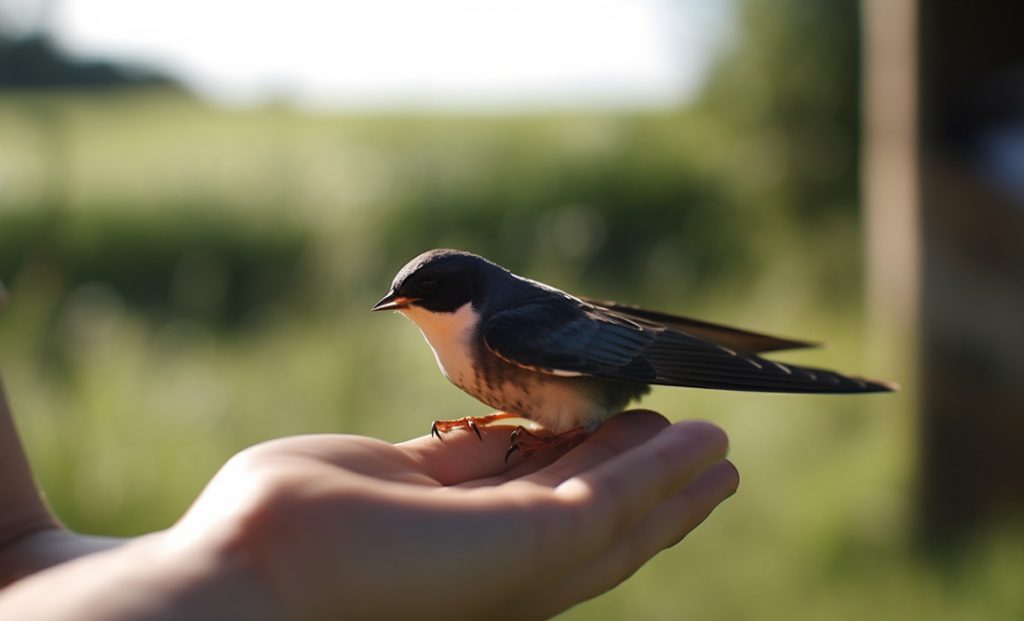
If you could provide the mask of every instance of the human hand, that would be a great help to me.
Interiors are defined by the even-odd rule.
[[[521,463],[506,465],[501,461],[508,438],[508,427],[484,428],[482,443],[471,433],[451,434],[442,442],[427,436],[396,445],[359,436],[320,435],[286,438],[261,444],[237,455],[216,476],[183,519],[164,534],[173,549],[216,548],[215,561],[236,568],[265,600],[255,607],[276,618],[418,619],[501,618],[546,618],[616,586],[659,551],[678,542],[736,489],[739,474],[725,458],[727,439],[721,430],[709,423],[693,421],[671,425],[656,413],[637,411],[616,416],[566,455],[537,453]]]

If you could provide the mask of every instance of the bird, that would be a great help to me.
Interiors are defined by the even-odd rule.
[[[532,431],[521,425],[512,430],[505,460],[518,450],[527,455],[548,448],[573,444],[656,385],[747,391],[793,393],[861,393],[890,392],[898,387],[891,382],[867,379],[830,370],[780,363],[758,354],[818,345],[809,341],[782,338],[624,304],[576,296],[516,274],[476,254],[452,249],[434,249],[418,255],[397,272],[386,295],[370,308],[374,311],[396,310],[417,325],[434,354],[441,372],[460,389],[498,411],[492,415],[433,421],[430,434],[439,438],[455,429],[470,429],[481,437],[480,426],[511,418],[530,420],[543,430]]]

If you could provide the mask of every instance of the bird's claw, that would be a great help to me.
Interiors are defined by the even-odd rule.
[[[505,463],[507,463],[512,454],[518,451],[526,457],[543,450],[552,449],[565,449],[570,448],[579,442],[587,433],[585,428],[581,426],[558,434],[541,436],[536,435],[524,427],[520,426],[513,430],[510,436],[510,444],[505,454]]]
[[[472,430],[477,436],[480,441],[483,441],[482,434],[477,423],[470,418],[465,420],[462,426]],[[433,421],[430,430],[430,436],[437,438],[443,442],[444,438],[442,431],[438,425],[438,421]],[[445,433],[451,429],[444,429]]]
[[[444,440],[444,434],[455,429],[471,429],[482,443],[483,437],[481,430],[481,426],[485,426],[497,421],[509,418],[517,418],[516,414],[500,412],[491,415],[474,417],[467,417],[449,420],[437,420],[433,421],[430,431],[430,436]]]
[[[509,460],[513,453],[514,453],[518,450],[518,446],[512,443],[507,450],[504,456],[504,463],[507,464]]]
[[[519,440],[523,427],[518,427],[511,432],[510,437],[510,444],[504,456],[504,463],[508,463],[509,458],[519,449]]]

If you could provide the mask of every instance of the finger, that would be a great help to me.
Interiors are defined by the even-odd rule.
[[[442,439],[426,435],[396,445],[421,465],[427,473],[444,485],[452,485],[487,477],[498,475],[513,466],[504,462],[504,455],[509,445],[509,438],[513,427],[506,425],[492,425],[479,428],[480,436],[470,430],[457,430],[445,434]]]
[[[508,465],[507,469],[492,476],[467,481],[459,485],[461,489],[478,488],[499,486],[521,478],[547,467],[561,459],[568,451],[568,447],[563,448],[552,448],[528,455],[517,460],[514,456]],[[508,443],[504,448],[507,452]]]
[[[635,410],[617,415],[601,426],[581,444],[577,446],[553,463],[530,474],[517,472],[515,468],[500,476],[509,479],[518,477],[528,482],[544,485],[555,486],[574,476],[578,475],[651,439],[670,425],[667,419],[657,413],[647,410]]]
[[[571,521],[575,523],[574,541],[583,547],[580,552],[604,549],[630,529],[660,503],[683,487],[707,466],[724,458],[729,443],[724,432],[712,423],[701,421],[687,421],[670,426],[648,441],[579,475],[570,478],[555,489],[556,496],[575,514]]]
[[[462,487],[482,487],[499,485],[514,481],[551,487],[641,443],[669,425],[668,421],[662,415],[646,410],[634,410],[617,415],[602,425],[594,432],[586,437],[583,443],[568,450],[547,450],[533,454],[498,475],[468,482]]]
[[[704,521],[718,505],[735,493],[739,484],[739,475],[735,466],[728,460],[722,460],[706,468],[690,483],[662,502],[616,543],[604,556],[603,561],[614,573],[624,571],[629,573],[620,576],[620,581],[632,573],[660,551],[675,545]]]
[[[734,465],[724,460],[705,469],[689,484],[662,502],[615,544],[591,564],[573,575],[560,587],[553,590],[553,597],[546,603],[551,610],[544,611],[545,616],[553,615],[571,606],[610,590],[629,577],[660,551],[676,544],[703,522],[720,503],[736,492],[740,477]]]

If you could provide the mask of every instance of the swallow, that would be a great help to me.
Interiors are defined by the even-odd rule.
[[[480,435],[479,426],[510,418],[528,419],[544,429],[543,435],[519,426],[513,430],[505,460],[517,450],[526,453],[573,442],[650,391],[651,384],[727,390],[792,393],[869,393],[893,391],[897,386],[889,382],[866,379],[829,370],[786,364],[759,356],[763,353],[818,345],[811,342],[777,337],[627,305],[575,296],[539,282],[522,277],[480,256],[459,250],[435,249],[416,256],[397,273],[387,294],[372,307],[373,311],[397,310],[420,328],[443,374],[459,388],[499,412],[488,416],[435,421],[430,432],[438,437],[456,428],[471,429]]]

